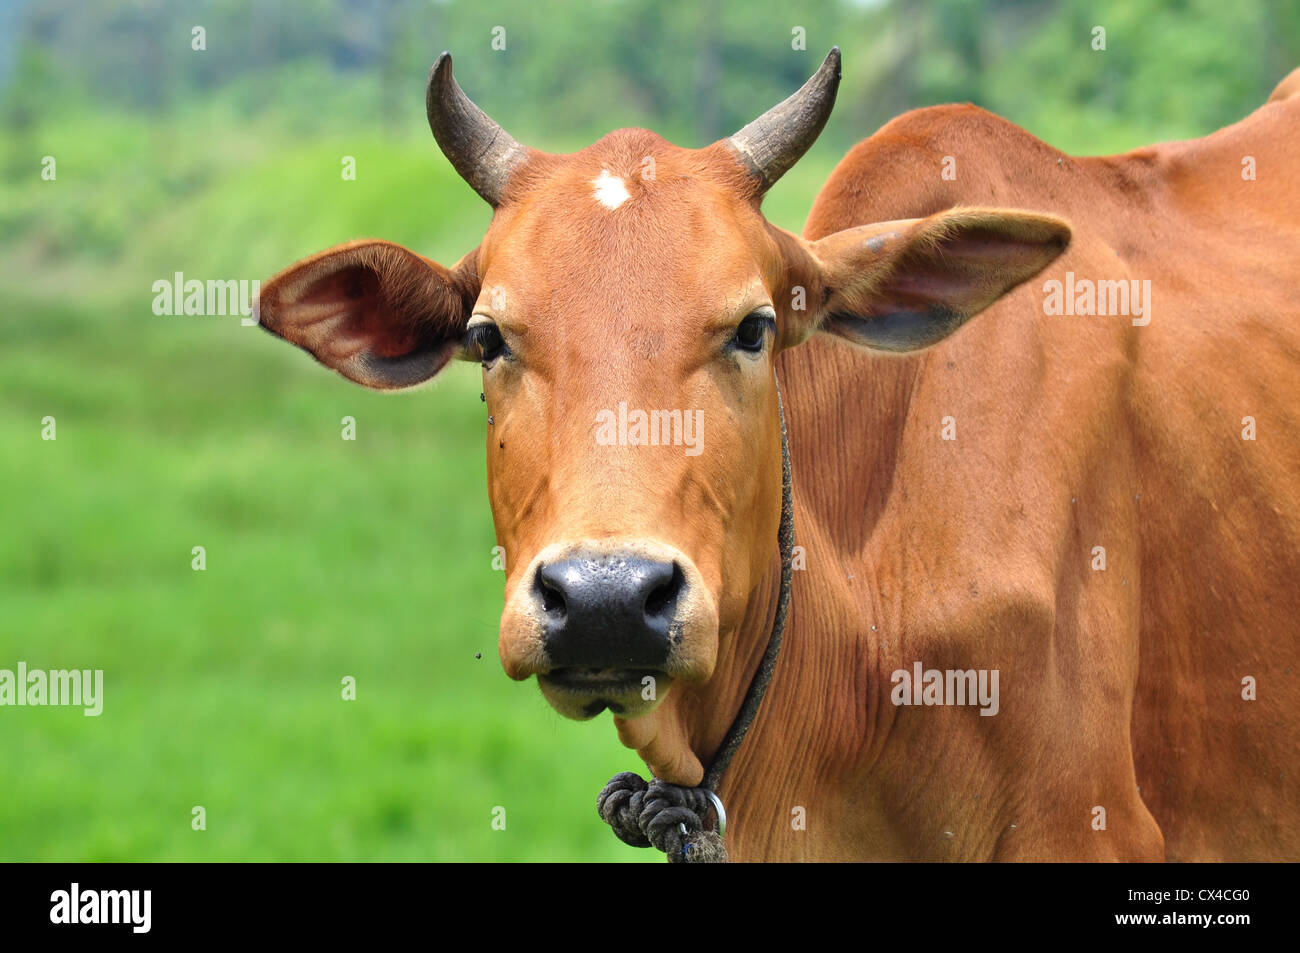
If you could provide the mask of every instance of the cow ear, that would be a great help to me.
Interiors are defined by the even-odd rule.
[[[391,242],[366,240],[340,245],[299,262],[272,278],[259,293],[259,321],[265,329],[312,354],[320,362],[353,381],[374,389],[396,389],[416,385],[434,376],[458,352],[479,287],[473,252],[451,270]]]
[[[810,244],[809,249],[820,267],[824,302],[813,330],[834,334],[872,349],[904,354],[936,344],[1015,287],[1037,274],[1065,250],[1072,234],[1067,223],[1049,215],[1001,209],[959,208],[925,218],[874,224],[842,231]]]

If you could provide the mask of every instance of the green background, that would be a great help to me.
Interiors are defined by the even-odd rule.
[[[850,144],[909,107],[972,99],[1071,153],[1100,154],[1212,131],[1251,112],[1300,58],[1300,7],[1288,0],[839,3],[486,2],[0,2],[0,667],[104,669],[104,714],[88,719],[76,708],[0,708],[0,860],[656,860],[617,842],[595,815],[594,797],[613,772],[641,767],[605,717],[580,725],[553,714],[532,683],[510,683],[495,657],[503,574],[493,571],[478,367],[458,363],[417,393],[379,396],[346,382],[236,317],[155,316],[153,282],[172,278],[264,279],[301,256],[357,236],[390,238],[449,264],[479,241],[489,210],[452,172],[429,136],[422,106],[426,73],[437,52],[450,48],[466,91],[519,139],[551,151],[573,151],[616,126],[646,125],[687,146],[723,137],[798,87],[833,43],[843,48],[844,76],[838,108],[819,144],[770,194],[765,209],[775,223],[798,231],[819,186]],[[206,547],[207,571],[191,570],[191,548]],[[57,441],[41,440],[43,417],[57,418]],[[207,809],[206,831],[190,829],[194,805]],[[357,678],[357,700],[340,699],[345,675]],[[342,417],[355,417],[357,440],[341,440]],[[195,24],[206,29],[206,51],[190,49]],[[343,156],[356,158],[356,181],[341,178]],[[56,180],[41,179],[43,156],[56,159]],[[1106,27],[1106,51],[1091,49],[1096,25]],[[807,51],[792,49],[793,28],[805,29]],[[505,27],[505,51],[490,48],[496,26]],[[505,807],[505,830],[491,826],[495,807]]]

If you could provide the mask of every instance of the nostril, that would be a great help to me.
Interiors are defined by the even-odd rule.
[[[556,590],[543,584],[543,589],[542,596],[544,609],[548,612],[565,612],[566,606],[563,596]]]
[[[668,581],[654,588],[647,597],[644,606],[645,615],[649,619],[657,619],[666,618],[670,621],[675,614],[677,601],[683,586],[684,578],[681,568],[675,562],[672,567],[672,572]]]
[[[563,616],[567,611],[567,605],[563,594],[559,588],[544,577],[543,570],[539,569],[535,582],[534,588],[541,601],[544,611],[550,615]]]

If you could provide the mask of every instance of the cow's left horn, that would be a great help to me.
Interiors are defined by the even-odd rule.
[[[839,47],[833,47],[816,73],[795,93],[747,125],[728,140],[753,175],[760,179],[761,191],[766,191],[809,149],[826,124],[833,107],[841,74]]]
[[[459,174],[484,199],[495,208],[499,203],[511,174],[527,158],[527,149],[515,140],[470,100],[453,77],[451,55],[444,50],[431,70],[426,95],[428,121],[438,145]]]

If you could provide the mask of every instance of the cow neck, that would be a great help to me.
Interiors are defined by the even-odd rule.
[[[728,858],[721,839],[725,828],[725,812],[716,791],[732,759],[752,725],[774,673],[784,633],[791,595],[794,541],[792,475],[784,408],[779,381],[774,370],[782,445],[782,506],[778,535],[781,564],[780,589],[768,643],[742,703],[700,786],[689,788],[672,785],[657,778],[648,783],[632,771],[616,775],[601,792],[597,804],[599,814],[623,842],[636,847],[655,847],[665,853],[671,862],[725,862]],[[706,820],[711,808],[716,817],[716,828],[706,830]]]
[[[782,505],[778,536],[781,564],[781,573],[777,604],[768,644],[740,708],[701,783],[701,787],[711,791],[716,791],[728,767],[754,720],[773,675],[781,646],[790,602],[793,572],[793,547],[794,533],[791,465],[785,416],[779,381],[774,372],[780,420],[782,459]]]

